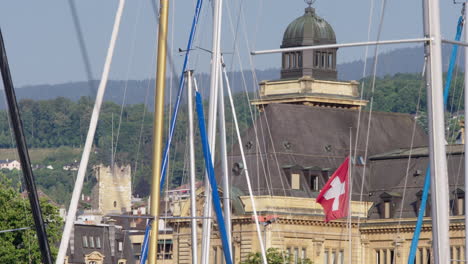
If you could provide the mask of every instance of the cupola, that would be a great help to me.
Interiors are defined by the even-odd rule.
[[[282,64],[281,79],[298,78],[305,76],[309,76],[315,79],[328,80],[337,80],[336,62],[337,48],[332,49],[312,50],[289,52],[282,53]],[[281,48],[285,48],[316,45],[336,44],[335,32],[329,23],[317,15],[315,9],[311,7],[312,2],[309,0],[309,7],[305,8],[305,14],[297,18],[288,25],[284,33]]]

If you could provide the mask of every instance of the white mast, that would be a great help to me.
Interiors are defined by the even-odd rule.
[[[232,233],[231,213],[230,196],[230,188],[228,170],[227,151],[226,134],[225,115],[224,92],[223,80],[222,75],[222,71],[219,71],[220,75],[219,79],[218,102],[219,124],[220,144],[220,152],[222,171],[223,201],[224,199],[223,207],[226,230],[230,252],[232,252],[232,245],[231,241]],[[234,256],[231,257],[234,259]],[[222,56],[221,59],[222,62]]]
[[[188,95],[187,97],[188,103],[189,142],[190,166],[190,187],[191,209],[191,236],[192,258],[192,263],[197,264],[198,262],[197,232],[196,207],[196,194],[195,165],[195,161],[194,138],[194,128],[193,121],[194,123],[193,109],[193,103],[192,86],[193,80],[192,76],[193,72],[190,70],[186,72],[186,79],[188,83],[187,91]]]
[[[210,147],[210,151],[212,155],[213,163],[214,164],[216,125],[216,114],[217,98],[219,79],[220,45],[222,6],[222,0],[213,0],[213,29],[212,52],[211,69],[210,92],[209,106],[208,123],[208,139]],[[211,198],[211,188],[206,174],[205,181],[205,200],[202,239],[202,264],[208,264],[209,258],[211,231],[211,219],[212,215]]]
[[[262,264],[268,264],[264,242],[262,238],[258,216],[257,212],[250,179],[247,163],[243,147],[244,147],[242,139],[239,128],[238,123],[236,112],[231,92],[229,80],[224,66],[224,62],[222,62],[223,67],[222,70],[224,77],[226,81],[226,86],[229,100],[232,111],[233,118],[234,122],[240,151],[243,165],[244,163],[244,172],[249,192],[249,195],[252,206],[253,214],[255,221],[257,236],[260,245],[260,249],[262,258]],[[235,259],[234,255],[232,259]],[[222,56],[221,59],[223,61]]]
[[[95,103],[90,122],[90,125],[81,159],[76,181],[66,220],[58,254],[56,260],[56,264],[62,264],[64,261],[69,242],[71,232],[74,225],[79,199],[83,187],[83,183],[88,163],[96,129],[100,110],[104,95],[109,74],[114,50],[119,30],[120,24],[125,2],[125,0],[120,0],[116,15],[109,48],[107,54],[101,79],[98,89]]]
[[[465,69],[464,78],[465,82],[464,101],[464,149],[465,173],[465,192],[468,185],[468,157],[467,152],[468,154],[467,122],[466,118],[468,115],[468,48],[466,45],[464,49],[465,51]],[[468,258],[468,245],[467,241],[468,235],[468,228],[466,228],[468,225],[468,219],[467,215],[468,209],[468,203],[466,200],[467,194],[465,194],[464,214],[465,216],[465,258]],[[464,40],[468,43],[468,31],[465,24]],[[464,4],[465,20],[468,16],[468,10],[465,2]]]
[[[450,262],[450,252],[449,247],[450,243],[448,234],[449,220],[448,181],[445,142],[444,115],[442,75],[441,42],[439,0],[423,0],[424,34],[431,39],[425,45],[426,53],[429,63],[427,68],[426,77],[428,87],[427,92],[428,122],[430,155],[431,179],[431,194],[433,238],[434,259],[436,264],[444,264]]]

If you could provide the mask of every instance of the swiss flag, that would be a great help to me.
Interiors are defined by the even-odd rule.
[[[349,207],[349,179],[348,175],[349,163],[349,158],[348,156],[340,166],[333,174],[323,188],[316,199],[316,202],[321,204],[324,210],[325,214],[325,222],[345,217],[348,215]]]

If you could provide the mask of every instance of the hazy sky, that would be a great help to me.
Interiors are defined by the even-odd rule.
[[[36,84],[52,84],[73,81],[85,81],[86,77],[70,10],[69,0],[48,0],[44,1],[22,0],[2,1],[0,11],[0,25],[5,40],[14,82],[17,87]],[[223,18],[222,49],[227,53],[237,50],[239,54],[226,54],[227,65],[234,70],[238,70],[240,56],[243,69],[280,67],[280,55],[268,55],[258,56],[249,61],[249,50],[279,48],[285,27],[295,18],[302,15],[306,6],[303,0],[224,0]],[[156,29],[157,25],[153,7],[151,0],[127,0],[111,72],[111,78],[121,80],[154,78],[155,70]],[[324,18],[333,26],[339,43],[367,40],[368,23],[371,3],[374,3],[374,11],[371,39],[375,39],[380,16],[382,0],[318,0],[314,5],[318,15]],[[118,0],[75,0],[88,51],[90,55],[94,78],[99,79],[101,74],[113,24]],[[421,0],[387,0],[381,39],[412,38],[422,36]],[[171,0],[169,46],[174,50],[185,48],[196,0]],[[443,37],[453,39],[461,6],[453,4],[452,0],[441,0],[441,14]],[[205,0],[195,46],[211,49],[211,1]],[[209,71],[209,53],[196,51],[192,54],[191,67],[200,73]],[[361,59],[365,56],[363,47],[339,50],[339,63]],[[183,56],[177,52],[173,52],[178,72]],[[383,47],[383,52],[403,46]]]

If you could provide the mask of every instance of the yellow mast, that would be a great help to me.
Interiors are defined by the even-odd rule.
[[[152,181],[151,204],[150,212],[154,219],[152,226],[150,237],[150,242],[148,256],[149,264],[156,264],[157,256],[158,234],[159,211],[160,195],[160,183],[161,175],[162,153],[163,126],[164,110],[164,99],[165,83],[166,69],[167,37],[169,0],[160,0],[160,12],[159,23],[158,46],[157,67],[156,82],[156,87],[154,113],[153,134],[153,149],[152,172]]]

